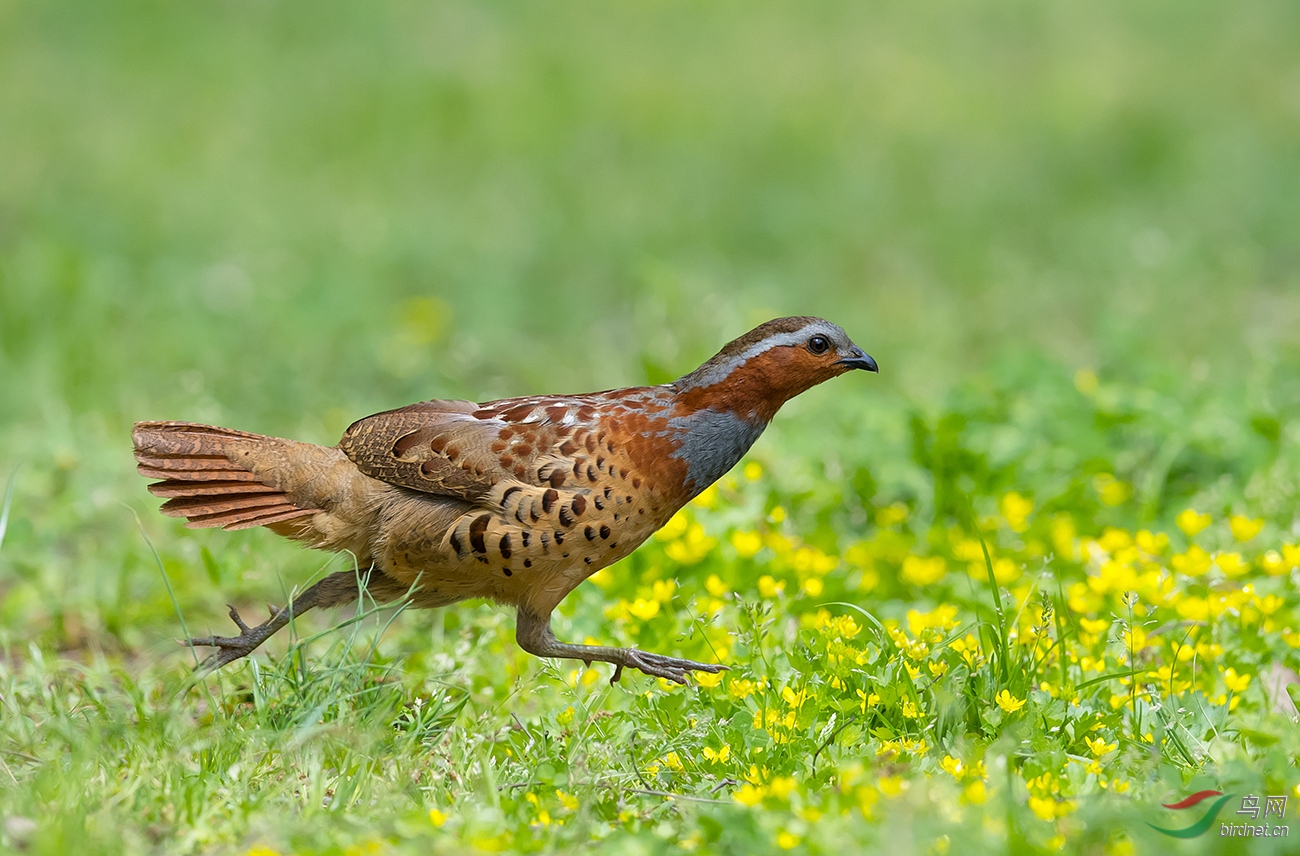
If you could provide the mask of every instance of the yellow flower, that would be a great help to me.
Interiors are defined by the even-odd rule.
[[[1093,755],[1099,758],[1117,749],[1118,743],[1107,744],[1103,738],[1085,737],[1085,741]]]
[[[718,500],[718,490],[716,485],[711,485],[700,493],[693,501],[698,506],[709,509],[716,507]]]
[[[561,726],[567,726],[573,721],[575,714],[574,706],[570,705],[556,717],[556,722]]]
[[[783,800],[787,799],[796,786],[796,782],[794,778],[790,777],[774,777],[768,784],[768,789],[771,794],[779,799]]]
[[[919,718],[921,714],[915,703],[910,700],[906,700],[902,706],[902,713],[905,718],[910,718],[912,719]]]
[[[1251,679],[1251,675],[1247,674],[1238,674],[1235,669],[1230,667],[1225,671],[1224,676],[1225,685],[1232,693],[1240,693],[1245,691]]]
[[[652,583],[652,595],[653,599],[662,603],[666,603],[670,601],[677,585],[673,580],[657,580]]]
[[[987,792],[985,784],[982,779],[977,779],[966,786],[963,792],[963,798],[967,803],[977,805],[984,803],[987,799]]]
[[[1054,799],[1050,797],[1031,797],[1028,801],[1029,807],[1036,816],[1045,821],[1052,821],[1057,817],[1066,813],[1066,809]]]
[[[965,765],[959,760],[950,755],[946,755],[941,763],[941,767],[955,779],[960,781],[965,771]]]
[[[724,744],[720,750],[715,750],[710,747],[704,747],[702,751],[706,759],[715,764],[724,763],[730,758],[730,744]]]
[[[448,815],[435,807],[430,809],[428,814],[430,822],[436,827],[442,827],[448,818]]]
[[[763,545],[762,537],[758,532],[750,531],[736,531],[731,536],[731,542],[740,558],[750,558],[757,554]]]
[[[779,848],[785,850],[790,850],[797,846],[801,840],[800,838],[787,831],[782,831],[777,835],[776,842]]]
[[[1229,519],[1229,526],[1233,536],[1238,541],[1243,542],[1250,541],[1258,535],[1263,527],[1264,523],[1263,519],[1252,519],[1242,515],[1232,515]]]
[[[734,679],[729,682],[729,691],[730,695],[737,699],[742,700],[746,698],[754,692],[756,687],[753,681],[746,679]]]
[[[1237,577],[1243,575],[1249,570],[1249,566],[1240,553],[1232,552],[1222,552],[1215,555],[1215,564],[1224,575],[1230,577]]]
[[[770,599],[774,598],[785,589],[785,581],[779,582],[769,575],[764,575],[759,578],[757,583],[760,594],[765,598]]]
[[[1197,545],[1192,545],[1185,554],[1175,554],[1171,559],[1171,563],[1174,569],[1180,573],[1190,576],[1199,576],[1208,571],[1214,559],[1207,552]]]
[[[904,522],[908,516],[908,509],[905,503],[897,502],[877,511],[876,516],[876,523],[879,528],[886,528]]]
[[[1253,602],[1263,615],[1271,615],[1275,613],[1283,606],[1285,602],[1283,598],[1275,594],[1269,594],[1263,597],[1255,596]]]
[[[1018,533],[1026,531],[1028,527],[1028,517],[1033,511],[1035,506],[1033,500],[1025,497],[1014,491],[1003,496],[1000,502],[1000,510],[1003,517],[1012,531]]]
[[[250,848],[247,852],[246,856],[280,856],[279,851],[262,844],[258,844]]]
[[[1106,631],[1110,625],[1110,621],[1103,619],[1092,619],[1084,618],[1080,620],[1080,627],[1087,633],[1094,635],[1099,635]]]
[[[807,696],[807,688],[796,692],[787,686],[782,689],[781,694],[784,701],[789,705],[797,709],[801,707],[806,700]]]
[[[1138,651],[1144,648],[1147,643],[1147,636],[1144,630],[1140,627],[1135,626],[1127,628],[1121,633],[1120,640],[1126,650]]]
[[[628,609],[630,613],[642,621],[646,621],[652,618],[658,614],[660,610],[660,603],[656,600],[649,600],[642,598],[638,598],[629,605]]]
[[[788,517],[787,513],[783,506],[777,505],[772,508],[768,515],[770,520],[774,523],[781,523]]]
[[[1051,535],[1053,547],[1058,557],[1067,560],[1073,560],[1077,558],[1077,550],[1075,542],[1077,535],[1077,530],[1072,519],[1067,514],[1058,514],[1053,519]]]
[[[810,577],[802,581],[801,588],[809,597],[818,597],[824,592],[824,583],[820,578],[814,577]]]
[[[1117,506],[1122,504],[1131,496],[1131,487],[1126,483],[1117,479],[1112,475],[1103,473],[1093,477],[1093,487],[1097,492],[1103,504],[1110,506]]]
[[[1264,554],[1259,560],[1260,565],[1269,575],[1276,576],[1283,575],[1292,570],[1293,566],[1288,564],[1280,552],[1272,550]]]
[[[700,687],[711,688],[717,687],[722,681],[725,675],[721,672],[716,673],[700,672],[693,673],[695,681]]]
[[[901,572],[902,579],[910,584],[918,586],[926,586],[937,582],[944,577],[947,571],[947,564],[943,557],[937,556],[926,558],[910,555],[904,559]]]
[[[576,811],[579,807],[580,803],[576,796],[567,793],[557,789],[556,794],[557,798],[563,807],[570,811]]]
[[[1193,509],[1189,508],[1181,512],[1175,519],[1176,525],[1189,537],[1193,537],[1206,528],[1213,522],[1209,514],[1200,513]]]
[[[673,771],[680,772],[685,768],[676,751],[668,752],[662,759],[663,764]]]
[[[995,700],[999,707],[1004,711],[1008,713],[1012,713],[1020,710],[1026,703],[1026,699],[1019,699],[1014,696],[1007,690],[1003,689],[996,695]]]
[[[944,661],[930,661],[927,666],[932,675],[937,678],[942,677],[948,671],[948,663]]]
[[[757,462],[751,461],[746,463],[743,469],[743,474],[746,479],[753,481],[760,479],[763,474],[763,467]]]

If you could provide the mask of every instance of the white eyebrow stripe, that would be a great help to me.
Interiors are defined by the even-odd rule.
[[[833,342],[836,337],[834,332],[826,322],[816,321],[805,325],[799,330],[772,335],[752,345],[744,351],[732,357],[695,378],[689,388],[695,388],[711,386],[723,381],[738,367],[750,359],[774,347],[799,345],[815,331],[824,334]]]

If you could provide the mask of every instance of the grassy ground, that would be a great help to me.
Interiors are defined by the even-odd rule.
[[[607,848],[614,852],[1016,852],[1294,852],[1285,840],[1169,839],[1147,826],[1184,827],[1203,812],[1158,807],[1202,788],[1234,793],[1219,819],[1238,823],[1241,795],[1290,795],[1288,822],[1300,804],[1299,737],[1276,685],[1300,668],[1300,439],[1293,421],[1299,406],[1300,13],[1284,2],[1038,3],[1001,0],[983,4],[415,4],[0,4],[0,483],[7,485],[0,525],[0,846],[34,852],[352,853]],[[252,612],[342,565],[259,533],[190,532],[159,516],[129,458],[128,425],[138,418],[184,418],[331,443],[352,418],[422,398],[572,391],[673,378],[758,320],[807,311],[836,319],[883,364],[880,378],[844,378],[792,402],[744,464],[638,553],[577,590],[560,609],[560,635],[725,660],[733,671],[686,688],[539,661],[516,650],[511,617],[491,605],[309,617],[252,661],[196,683],[174,637],[226,628],[225,601]]]

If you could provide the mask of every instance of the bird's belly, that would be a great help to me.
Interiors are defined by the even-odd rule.
[[[654,497],[629,497],[618,497],[602,515],[589,513],[560,528],[522,526],[516,518],[493,514],[477,533],[471,528],[467,548],[458,552],[450,546],[447,532],[465,518],[478,519],[488,512],[463,506],[453,513],[442,503],[402,502],[395,512],[386,515],[384,536],[375,555],[382,570],[394,579],[419,588],[418,605],[437,606],[474,598],[485,598],[525,607],[539,616],[548,614],[566,594],[592,574],[628,556],[668,519],[677,508]]]

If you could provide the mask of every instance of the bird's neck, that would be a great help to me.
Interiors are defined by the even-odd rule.
[[[731,469],[745,454],[767,426],[767,420],[751,418],[727,409],[706,408],[690,411],[678,409],[679,414],[670,419],[669,424],[676,449],[672,456],[681,460],[687,467],[685,487],[689,498],[693,498]]]

